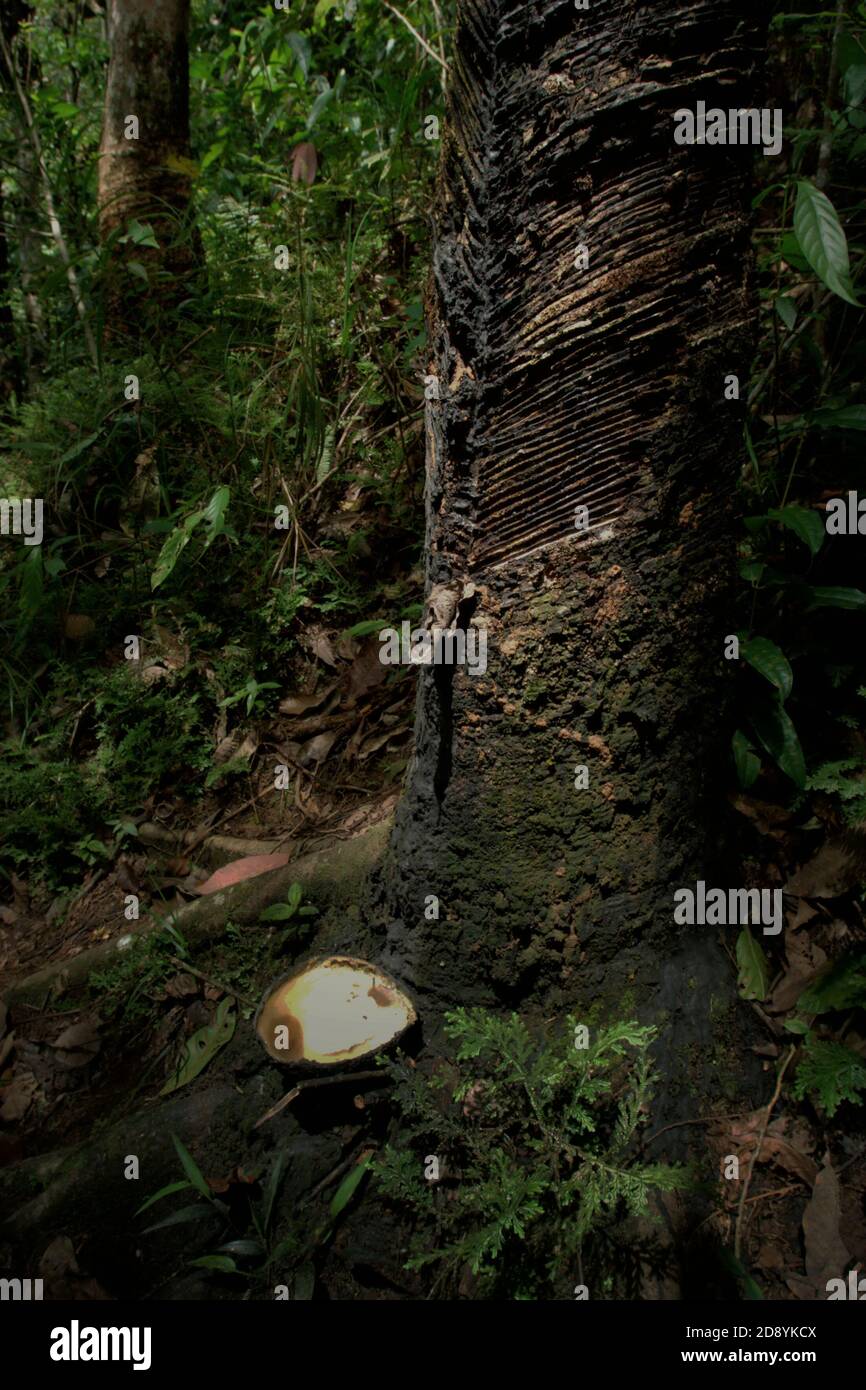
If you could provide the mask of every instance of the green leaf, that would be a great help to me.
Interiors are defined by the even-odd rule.
[[[202,518],[204,512],[198,511],[187,518],[170,533],[163,545],[151,578],[151,590],[155,589],[171,575],[182,552],[190,540],[194,528]]]
[[[225,146],[225,141],[218,141],[211,146],[203,158],[200,165],[200,172],[204,172],[214,161],[222,156]]]
[[[762,746],[783,772],[801,789],[805,788],[806,770],[804,755],[794,725],[779,700],[777,699],[751,715],[751,723]]]
[[[860,308],[851,279],[847,239],[834,207],[829,198],[812,183],[804,180],[797,183],[797,198],[794,216],[794,231],[800,247],[811,268],[826,287],[846,302]]]
[[[779,255],[790,267],[805,274],[809,269],[808,262],[803,254],[798,241],[793,232],[788,232],[782,238],[779,249]]]
[[[233,1001],[227,998],[222,1001],[218,1007],[213,1023],[198,1029],[187,1041],[174,1076],[165,1083],[160,1094],[168,1094],[185,1085],[198,1076],[222,1047],[229,1042],[234,1034],[236,1023],[236,1013],[230,1012]]]
[[[797,1035],[806,1035],[810,1030],[811,1024],[805,1019],[796,1017],[792,1017],[785,1020],[784,1026],[787,1031]]]
[[[753,1301],[763,1301],[763,1294],[759,1286],[741,1262],[730,1249],[722,1246],[719,1250],[719,1257],[720,1261],[736,1279],[744,1300]]]
[[[866,593],[858,589],[846,587],[828,586],[810,587],[809,592],[811,599],[808,608],[829,607],[855,611],[861,611],[866,608]]]
[[[761,580],[765,567],[762,562],[754,561],[741,561],[739,565],[739,575],[746,583],[757,583]]]
[[[44,571],[41,546],[26,547],[26,556],[20,564],[19,612],[23,622],[28,625],[36,616],[42,606],[44,594]]]
[[[754,751],[748,739],[740,729],[734,733],[732,740],[733,755],[739,784],[744,790],[752,785],[760,772],[761,764],[760,759]]]
[[[377,620],[365,620],[344,631],[341,635],[345,637],[360,637],[372,634],[377,632],[390,625],[387,620]]]
[[[777,645],[765,637],[757,637],[740,641],[740,654],[743,659],[779,690],[783,700],[787,699],[791,692],[793,684],[793,675],[789,662]]]
[[[136,219],[130,219],[127,225],[127,232],[125,236],[120,238],[121,242],[130,241],[135,245],[159,250],[159,244],[155,237],[152,226],[148,224],[142,224]]]
[[[144,1229],[142,1235],[150,1234],[156,1231],[176,1225],[186,1224],[191,1222],[200,1220],[204,1217],[212,1214],[208,1206],[198,1203],[181,1209]]]
[[[296,914],[296,909],[287,903],[283,902],[274,904],[263,910],[260,916],[260,920],[265,921],[287,921],[292,919]]]
[[[783,324],[789,331],[793,329],[797,315],[797,308],[793,299],[783,296],[777,298],[774,303],[775,310]]]
[[[203,1196],[210,1200],[213,1195],[201,1171],[190,1153],[178,1136],[172,1134],[172,1140],[182,1166],[191,1185]]]
[[[305,81],[309,73],[311,54],[311,49],[309,41],[304,34],[297,31],[293,31],[288,34],[287,41],[295,56],[303,74]]]
[[[145,266],[140,261],[126,261],[126,269],[134,276],[142,280],[146,285],[150,284],[149,276]]]
[[[222,486],[214,493],[206,507],[200,515],[206,524],[207,532],[205,543],[206,550],[216,538],[225,531],[225,514],[230,498],[230,489],[226,486]]]
[[[229,1274],[239,1272],[235,1262],[229,1255],[207,1255],[188,1261],[189,1266],[203,1268]]]
[[[295,1272],[293,1281],[292,1294],[292,1301],[308,1301],[312,1299],[315,1287],[315,1267],[309,1262]]]
[[[219,1247],[218,1253],[236,1255],[241,1258],[261,1258],[267,1253],[261,1241],[255,1238],[239,1238],[230,1241]]]
[[[836,428],[854,430],[866,430],[866,406],[856,404],[836,408],[824,407],[817,409],[811,413],[810,419],[811,423],[821,428]]]
[[[313,23],[316,28],[320,28],[324,25],[324,21],[329,12],[337,6],[338,0],[317,0],[313,16]]]
[[[866,951],[861,950],[840,959],[806,988],[797,1001],[797,1008],[809,1014],[819,1014],[866,1006]]]
[[[807,1092],[815,1095],[827,1113],[828,1118],[832,1118],[844,1100],[857,1104],[861,1102],[859,1093],[866,1089],[866,1066],[858,1055],[841,1043],[808,1038],[804,1045],[803,1054],[791,1090],[796,1099],[803,1099]]]
[[[790,505],[783,508],[771,508],[767,514],[770,519],[778,522],[792,531],[807,545],[812,555],[817,554],[821,547],[826,536],[825,522],[819,514],[813,510],[795,505]]]
[[[334,94],[334,87],[328,86],[317,96],[312,106],[307,122],[307,131],[311,132],[323,110],[327,107],[333,98]]]
[[[57,466],[59,470],[76,460],[99,439],[101,431],[98,431],[88,436],[75,445],[61,457]]]
[[[166,1196],[182,1190],[190,1189],[194,1184],[184,1180],[179,1180],[166,1185],[150,1197],[139,1207],[135,1213],[136,1218],[151,1206]]]
[[[763,1000],[767,995],[769,984],[769,969],[767,959],[759,942],[753,937],[749,928],[745,926],[738,938],[736,948],[736,958],[739,969],[738,982],[741,997],[748,1000]]]
[[[298,911],[302,898],[303,889],[300,883],[293,882],[288,891],[284,902],[274,904],[263,911],[261,915],[261,920],[286,921],[294,917]]]
[[[369,1152],[359,1163],[354,1166],[340,1185],[331,1201],[329,1209],[332,1218],[336,1218],[349,1203],[372,1160],[373,1155]]]

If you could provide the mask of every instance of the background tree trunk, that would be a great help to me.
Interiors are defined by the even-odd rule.
[[[484,676],[443,668],[422,673],[415,759],[398,817],[383,897],[392,921],[384,962],[419,991],[430,1015],[468,1000],[538,1011],[546,1018],[600,1004],[665,1021],[658,1057],[667,1077],[662,1114],[703,1114],[693,1089],[743,1079],[742,1052],[733,1050],[734,976],[711,928],[673,926],[673,890],[701,879],[725,885],[716,839],[727,779],[723,639],[734,621],[727,606],[735,552],[729,500],[742,453],[740,406],[724,399],[724,377],[735,372],[744,384],[755,324],[749,282],[748,195],[752,149],[675,145],[673,111],[685,105],[760,106],[761,24],[748,0],[615,0],[582,13],[568,0],[539,7],[520,0],[464,0],[460,7],[434,257],[431,372],[439,378],[439,400],[428,403],[427,582],[473,581],[479,592],[460,611],[487,631],[489,668]],[[575,507],[589,507],[589,532],[575,531]],[[428,894],[439,899],[439,920],[424,918]],[[589,788],[575,789],[575,768],[588,768]],[[574,268],[579,244],[588,247],[589,268]]]
[[[99,223],[102,241],[134,219],[152,226],[160,252],[127,243],[122,259],[140,261],[147,269],[164,272],[158,295],[163,305],[184,292],[181,280],[198,263],[200,247],[190,220],[191,170],[190,158],[188,48],[189,0],[109,0],[108,23],[110,49],[98,181]],[[138,117],[138,138],[128,138],[128,117]]]

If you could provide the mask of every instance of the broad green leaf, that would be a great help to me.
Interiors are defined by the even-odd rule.
[[[183,1180],[178,1180],[163,1187],[149,1198],[139,1207],[135,1213],[136,1217],[140,1215],[151,1206],[164,1197],[179,1191],[189,1189],[193,1186],[190,1182]]]
[[[835,408],[824,407],[814,410],[810,417],[811,423],[821,428],[836,428],[854,430],[866,430],[866,406],[856,404]]]
[[[75,445],[61,457],[57,466],[59,470],[79,458],[100,436],[101,431],[97,431]]]
[[[333,98],[334,94],[334,87],[328,86],[317,96],[311,108],[307,123],[307,130],[312,131],[318,119],[322,112],[329,104]]]
[[[287,902],[275,903],[263,910],[260,916],[260,920],[265,921],[288,921],[295,917],[296,913],[296,909]]]
[[[313,15],[313,23],[316,28],[321,28],[328,13],[337,6],[339,0],[317,0]]]
[[[177,1135],[172,1134],[172,1140],[182,1166],[191,1185],[203,1196],[210,1199],[212,1194],[206,1180],[186,1147]]]
[[[199,511],[188,517],[170,533],[163,545],[151,578],[151,588],[155,589],[171,575],[183,550],[189,542],[194,528],[202,518],[203,512]]]
[[[762,577],[765,567],[762,562],[754,561],[742,561],[739,565],[739,573],[741,578],[748,583],[758,583]]]
[[[793,329],[797,316],[797,307],[794,301],[790,297],[782,296],[776,299],[774,303],[775,310],[783,324],[789,331]]]
[[[288,34],[288,42],[306,79],[309,73],[311,54],[311,49],[309,41],[304,34],[297,31],[293,31]]]
[[[751,723],[761,744],[783,772],[801,789],[805,787],[806,771],[804,755],[794,726],[780,700],[776,699],[751,716]]]
[[[202,173],[216,160],[220,158],[224,151],[225,145],[225,141],[219,141],[212,145],[205,155],[201,162],[200,168]]]
[[[858,63],[850,65],[844,72],[842,84],[845,99],[849,106],[858,109],[863,107],[866,96],[866,65]],[[853,113],[849,112],[849,117]]]
[[[168,1094],[185,1085],[198,1076],[222,1047],[232,1039],[236,1024],[236,1014],[231,1011],[233,1000],[225,998],[219,1005],[213,1023],[198,1029],[187,1041],[176,1072],[165,1084],[160,1093],[162,1095]]]
[[[796,1035],[806,1035],[810,1030],[810,1025],[808,1021],[804,1019],[796,1017],[792,1017],[785,1020],[784,1026],[786,1030]]]
[[[856,307],[861,307],[851,282],[849,256],[846,235],[830,199],[811,182],[800,180],[797,185],[797,198],[794,216],[794,232],[804,256],[819,279],[837,296]]]
[[[341,636],[348,637],[361,637],[375,633],[390,625],[387,620],[365,620],[344,631]]]
[[[732,740],[732,746],[738,781],[742,788],[746,789],[752,785],[760,772],[761,764],[760,759],[754,751],[748,739],[741,731],[737,730],[734,734]]]
[[[142,280],[146,285],[150,284],[149,276],[145,266],[141,262],[135,261],[126,261],[126,269],[134,276]]]
[[[770,509],[767,514],[770,519],[778,522],[792,531],[807,545],[812,555],[817,554],[821,547],[826,536],[825,522],[818,513],[808,508],[792,505],[781,508]]]
[[[255,1238],[240,1238],[228,1242],[220,1247],[218,1253],[238,1256],[242,1258],[260,1258],[267,1253],[261,1241]]]
[[[26,547],[26,557],[20,564],[19,612],[23,621],[28,624],[34,619],[42,605],[44,593],[44,572],[41,546]]]
[[[779,249],[779,256],[795,270],[805,273],[809,268],[809,264],[803,254],[796,236],[791,232],[784,234]]]
[[[855,611],[861,611],[866,608],[866,594],[861,590],[849,587],[829,586],[810,587],[810,608],[827,607],[837,608]]]
[[[292,1289],[292,1301],[310,1301],[313,1297],[316,1276],[314,1264],[308,1262],[295,1272]]]
[[[787,699],[791,692],[793,684],[793,675],[789,662],[777,645],[767,638],[757,637],[740,641],[740,654],[743,659],[780,691],[783,700]]]
[[[745,926],[738,938],[736,948],[736,958],[739,969],[738,982],[741,997],[748,1000],[763,1000],[766,996],[769,985],[769,969],[767,959],[759,942],[753,937],[749,928]]]
[[[866,1006],[866,951],[860,950],[836,962],[815,981],[806,988],[797,1001],[797,1009],[810,1014],[823,1014],[828,1012]]]
[[[238,1273],[237,1267],[234,1260],[229,1255],[207,1255],[192,1260],[188,1262],[190,1266],[214,1270],[223,1273]]]
[[[331,1201],[329,1210],[332,1218],[336,1218],[348,1204],[360,1183],[373,1157],[372,1153],[368,1153],[354,1166],[340,1185]]]
[[[222,485],[213,495],[201,515],[207,527],[207,534],[205,544],[205,549],[209,547],[218,535],[222,534],[225,529],[225,514],[230,498],[230,488]]]
[[[136,219],[130,219],[127,225],[127,232],[125,237],[121,238],[121,241],[129,240],[135,245],[142,246],[159,250],[159,244],[155,237],[152,226],[148,224],[143,224]]]

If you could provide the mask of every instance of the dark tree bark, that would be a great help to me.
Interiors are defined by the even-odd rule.
[[[673,891],[701,879],[725,887],[717,830],[727,782],[723,637],[735,626],[728,600],[735,554],[730,500],[742,451],[740,407],[723,399],[726,374],[746,381],[754,317],[749,288],[749,148],[675,144],[673,112],[701,100],[725,108],[763,105],[758,60],[764,43],[759,7],[744,0],[610,0],[579,12],[569,0],[461,0],[445,145],[433,279],[431,374],[438,376],[439,398],[428,403],[427,582],[473,581],[477,592],[460,615],[487,630],[489,667],[484,676],[440,668],[422,674],[416,752],[391,849],[383,899],[392,921],[382,962],[417,989],[431,1022],[444,1007],[472,1001],[562,1015],[601,1004],[661,1020],[665,1114],[703,1114],[706,1091],[743,1076],[742,1051],[731,1046],[736,1015],[732,971],[712,928],[673,926]],[[575,508],[589,507],[589,532],[575,531]],[[429,894],[439,898],[439,920],[424,915]],[[578,766],[588,768],[588,789],[574,787]],[[579,245],[588,248],[588,268],[574,268]]]
[[[109,0],[108,25],[110,51],[98,175],[99,225],[103,241],[133,219],[152,226],[160,251],[127,245],[118,258],[143,262],[149,272],[161,273],[158,297],[164,306],[186,292],[183,281],[200,260],[200,248],[191,218],[188,49],[189,0]]]
[[[6,54],[18,63],[18,80],[29,85],[31,60],[15,53],[15,42],[22,24],[31,17],[30,7],[19,0],[0,0],[0,47],[3,51],[0,61],[0,86],[7,98],[14,130],[21,137],[17,154],[19,194],[14,204],[0,187],[0,395],[3,399],[20,390],[25,380],[32,386],[36,378],[35,365],[45,346],[41,307],[32,290],[32,266],[41,256],[33,225],[34,209],[40,206],[38,181],[31,178],[32,149],[22,124],[13,75],[7,67]],[[20,344],[17,340],[11,307],[8,297],[14,278],[14,256],[9,254],[12,246],[16,251],[28,331]]]

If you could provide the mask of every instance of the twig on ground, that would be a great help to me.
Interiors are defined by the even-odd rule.
[[[765,1109],[764,1118],[758,1136],[756,1147],[750,1163],[740,1196],[735,1229],[734,1256],[739,1260],[742,1240],[742,1228],[743,1216],[749,1188],[768,1127],[771,1114],[780,1094],[785,1073],[796,1051],[796,1046],[792,1044],[779,1070],[773,1094]]]

